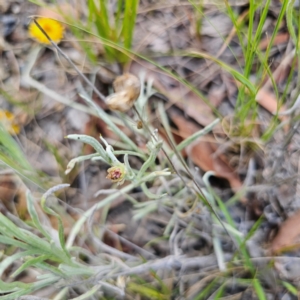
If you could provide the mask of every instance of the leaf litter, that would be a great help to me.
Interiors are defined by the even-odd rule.
[[[288,115],[280,120],[290,122],[285,132],[279,130],[274,133],[274,137],[257,153],[247,152],[255,162],[255,171],[252,175],[252,188],[263,209],[271,211],[268,216],[276,215],[276,222],[270,217],[248,242],[256,248],[252,253],[254,259],[255,253],[263,254],[267,252],[278,253],[288,251],[296,257],[299,250],[299,176],[298,151],[300,138],[297,121]],[[213,279],[206,276],[212,269],[217,270],[215,257],[212,253],[211,241],[210,218],[204,207],[199,206],[194,209],[189,198],[179,205],[179,211],[186,217],[177,219],[176,225],[171,233],[173,238],[169,244],[166,240],[156,241],[172,217],[172,212],[168,209],[152,213],[140,222],[132,220],[132,205],[128,204],[125,196],[121,196],[117,205],[109,208],[107,229],[112,231],[113,238],[106,236],[103,240],[117,249],[131,254],[138,250],[133,245],[146,249],[152,255],[163,258],[177,251],[195,259],[199,257],[207,260],[186,269],[178,283],[183,292],[188,291],[187,296],[198,292]],[[200,86],[203,93],[211,102],[205,103],[200,95],[190,90],[187,86],[145,62],[133,62],[129,70],[138,76],[142,70],[146,72],[145,81],[152,77],[154,88],[167,98],[165,106],[174,134],[179,142],[213,121],[216,117],[212,108],[218,108],[224,117],[233,115],[237,84],[218,67],[203,59],[193,59],[163,55],[156,60],[166,68],[192,82],[196,88]],[[50,96],[35,93],[27,86],[22,84],[14,91],[8,81],[19,82],[18,74],[10,63],[11,70],[0,69],[1,79],[9,89],[13,100],[28,102],[18,94],[22,91],[35,102],[23,118],[20,144],[25,146],[25,152],[35,168],[45,172],[52,179],[49,185],[67,181],[62,172],[67,161],[83,152],[80,144],[62,139],[68,133],[94,132],[95,136],[102,134],[118,143],[118,138],[112,134],[103,121],[94,121],[84,113],[78,114],[74,108],[57,105]],[[232,55],[226,46],[230,45],[237,54],[242,52],[227,18],[205,2],[206,16],[199,43],[199,33],[192,30],[188,16],[192,13],[188,2],[178,2],[174,7],[160,2],[158,8],[149,1],[142,1],[135,38],[135,47],[158,54],[198,47],[215,55],[230,65],[235,64]],[[249,170],[245,167],[239,168],[231,162],[246,154],[240,153],[228,153],[231,148],[224,145],[214,134],[198,140],[185,149],[185,156],[204,172],[214,171],[217,176],[228,179],[233,192],[242,187]],[[102,195],[95,197],[95,191],[111,188],[109,181],[105,181],[105,166],[97,161],[80,166],[72,176],[72,188],[63,197],[65,209],[76,208],[73,218],[102,199]],[[76,101],[81,101],[77,95],[78,78],[52,53],[46,51],[36,62],[33,75],[38,81]],[[2,6],[3,13],[17,18],[21,21],[8,30],[5,19],[0,19],[7,33],[4,42],[4,51],[12,51],[19,66],[25,64],[32,45],[24,31],[24,16]],[[271,66],[274,79],[280,93],[284,93],[284,86],[294,58],[294,50],[288,48],[288,34],[279,32],[274,41],[274,60]],[[258,102],[266,111],[258,111],[262,126],[267,123],[278,109],[283,113],[291,104],[291,100],[280,107],[270,81],[265,81],[257,95]],[[247,233],[255,221],[250,216],[252,196],[247,195],[247,202],[230,208],[232,216],[241,232]],[[0,184],[7,203],[12,204],[14,192],[21,200],[15,207],[24,205],[24,191],[20,192],[13,177],[2,174]],[[71,49],[67,46],[77,44],[71,41],[61,45],[71,57],[77,58],[77,64],[90,74],[97,73],[87,61],[82,64],[84,54],[78,45]],[[239,295],[240,299],[255,299],[251,289],[235,283],[236,289],[227,287],[225,295]],[[290,280],[296,279],[288,271],[289,259],[288,255],[285,262],[278,260],[275,264],[276,270]],[[102,70],[95,82],[107,95],[113,78],[105,80]],[[16,107],[1,94],[1,108],[16,111],[23,106]],[[224,236],[221,245],[230,258],[233,251]],[[100,67],[113,77],[117,74],[118,67]],[[226,24],[221,28],[225,42],[210,24]],[[20,2],[22,7],[26,7],[27,15],[35,13],[35,6]],[[259,43],[260,50],[265,50],[269,42],[268,36]],[[151,36],[139,46],[139,39],[146,31]],[[138,189],[133,195],[142,202],[146,200]],[[296,93],[296,82],[293,78],[289,94]],[[268,299],[276,299],[276,294],[268,289]],[[276,14],[278,7],[274,1],[271,13]],[[104,216],[99,213],[94,217],[98,222]],[[246,0],[235,7],[240,12],[240,5],[248,5]],[[9,204],[4,210],[16,213]],[[272,16],[266,24],[272,29]],[[224,135],[220,125],[215,131]],[[4,55],[9,63],[15,59]],[[221,185],[214,190],[220,194]],[[54,151],[51,145],[57,146],[58,152]],[[196,269],[197,275],[190,276]],[[138,167],[140,162],[136,159],[135,163]],[[230,201],[228,196],[223,202]],[[230,147],[235,142],[229,141]],[[192,213],[184,215],[191,209]]]

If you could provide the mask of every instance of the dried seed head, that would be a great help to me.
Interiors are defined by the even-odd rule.
[[[143,127],[143,123],[140,119],[137,123],[137,129],[142,129]]]
[[[125,178],[126,171],[124,166],[122,165],[118,165],[120,166],[115,166],[110,168],[107,170],[108,174],[106,178],[111,180],[113,182],[117,182],[118,184],[122,184],[124,182]]]
[[[139,79],[135,76],[131,74],[127,73],[118,77],[117,77],[113,84],[114,89],[115,93],[111,95],[106,98],[106,103],[109,109],[124,112],[128,111],[133,105],[139,96],[141,87]]]
[[[140,81],[136,76],[132,74],[127,73],[117,77],[113,83],[113,85],[115,92],[120,92],[124,90],[132,89],[137,99],[140,93],[140,87],[141,89]]]

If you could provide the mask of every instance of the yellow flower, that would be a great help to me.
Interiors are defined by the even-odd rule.
[[[0,110],[0,122],[3,127],[11,134],[17,134],[20,132],[20,128],[19,127],[15,121],[15,117],[11,112],[4,110]]]
[[[63,38],[64,28],[60,22],[47,18],[37,18],[36,20],[38,23],[53,41],[57,43]],[[29,33],[31,37],[37,40],[37,41],[41,43],[50,44],[49,40],[47,38],[44,34],[34,22],[35,21],[32,21],[29,27]]]

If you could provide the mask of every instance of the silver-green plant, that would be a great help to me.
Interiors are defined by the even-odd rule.
[[[125,180],[130,180],[134,185],[139,185],[150,180],[145,180],[146,176],[153,180],[157,177],[162,176],[170,176],[171,172],[167,169],[160,171],[156,171],[149,174],[148,175],[147,170],[154,166],[158,153],[162,146],[162,141],[157,141],[152,138],[150,142],[147,144],[149,151],[149,156],[143,164],[140,170],[133,170],[130,165],[128,158],[129,154],[139,156],[139,153],[135,153],[131,151],[123,150],[124,156],[124,163],[120,162],[116,156],[114,152],[115,152],[112,146],[108,144],[106,140],[101,136],[99,137],[105,146],[105,150],[100,142],[98,142],[95,138],[85,135],[72,134],[67,136],[68,139],[79,140],[93,147],[96,152],[95,154],[88,155],[75,158],[70,161],[67,167],[66,174],[67,174],[72,170],[76,163],[91,159],[94,160],[100,160],[112,167],[108,169],[108,178],[112,180],[112,182],[116,182],[121,185]]]
[[[51,208],[49,198],[56,192],[70,185],[64,184],[53,187],[42,196],[40,203],[44,213],[35,210],[37,204],[29,191],[27,193],[27,207],[32,220],[31,225],[26,224],[19,220],[18,227],[12,220],[0,213],[0,242],[18,249],[16,253],[3,259],[0,264],[0,276],[11,265],[17,262],[18,267],[11,276],[12,282],[6,282],[0,281],[0,292],[5,294],[0,299],[16,299],[21,296],[31,294],[50,285],[59,290],[63,287],[72,287],[78,281],[85,282],[81,286],[82,294],[80,299],[88,299],[93,295],[100,295],[103,288],[121,297],[124,293],[124,288],[110,283],[111,278],[117,278],[125,273],[132,274],[136,272],[136,268],[130,269],[130,262],[124,270],[124,263],[117,265],[102,258],[98,266],[85,265],[79,258],[80,253],[93,257],[89,251],[80,247],[73,247],[74,240],[82,228],[86,220],[92,216],[94,212],[115,200],[120,195],[125,195],[137,186],[141,186],[144,193],[150,200],[144,204],[137,205],[136,218],[140,218],[157,209],[159,200],[166,205],[172,204],[167,193],[160,193],[155,194],[148,189],[146,183],[165,178],[171,178],[172,174],[168,169],[158,170],[155,162],[163,143],[158,141],[155,131],[148,144],[149,152],[141,168],[137,170],[131,167],[129,161],[129,155],[141,156],[140,152],[126,151],[121,151],[124,156],[124,163],[120,162],[113,148],[104,138],[100,136],[103,145],[94,138],[84,135],[70,135],[66,138],[81,141],[92,146],[96,152],[90,155],[82,156],[72,159],[68,165],[66,172],[70,172],[76,163],[89,159],[96,160],[101,160],[109,166],[108,173],[119,172],[119,178],[109,178],[121,185],[126,180],[130,181],[129,185],[110,195],[86,211],[71,229],[67,242],[65,242],[62,217],[54,210],[55,202],[51,201]],[[33,269],[38,274],[35,283],[24,283],[13,279],[22,272]],[[58,230],[51,228],[43,220],[48,218],[46,214],[54,216],[58,222]],[[142,266],[142,270],[150,269],[153,265],[148,263]],[[128,256],[119,255],[115,249],[107,249],[111,252],[124,258]],[[137,261],[136,257],[131,257],[129,261]],[[163,268],[164,264],[159,263],[157,268]],[[67,292],[68,288],[64,289],[64,296]]]
[[[40,202],[43,212],[36,209],[37,204],[29,191],[26,193],[28,211],[33,222],[29,225],[18,219],[18,225],[14,224],[13,215],[5,216],[0,212],[0,243],[10,246],[10,249],[17,249],[14,255],[8,255],[2,254],[2,259],[0,263],[0,276],[2,277],[7,268],[12,266],[17,267],[7,280],[4,281],[0,280],[0,300],[13,300],[50,286],[58,292],[55,299],[65,299],[69,290],[76,286],[80,291],[81,297],[71,299],[90,299],[94,296],[99,298],[102,294],[103,290],[108,291],[115,297],[124,296],[124,286],[120,284],[120,276],[124,271],[130,268],[122,262],[107,259],[107,255],[94,255],[88,250],[81,247],[75,247],[67,248],[65,244],[64,229],[62,219],[54,210],[55,204],[53,193],[69,186],[68,184],[61,184],[47,191],[42,197]],[[14,279],[24,271],[31,271],[36,277],[34,283],[24,283]],[[45,220],[48,217],[45,213],[52,215],[58,220],[58,231],[51,227]],[[86,265],[80,258],[81,253],[95,263]],[[116,284],[110,284],[113,278],[117,279]],[[78,288],[78,282],[82,283]],[[132,257],[128,255],[131,261]]]
[[[149,152],[147,157],[142,156],[140,152],[129,151],[125,150],[120,151],[116,151],[111,147],[101,135],[100,138],[106,148],[98,141],[94,138],[84,135],[68,135],[66,138],[81,141],[93,147],[96,153],[72,159],[68,165],[66,172],[70,172],[77,162],[81,162],[85,160],[100,160],[108,164],[108,178],[121,185],[126,180],[131,181],[128,185],[105,198],[85,212],[73,227],[69,235],[67,243],[67,248],[72,247],[75,239],[85,222],[92,216],[95,211],[100,209],[111,203],[121,195],[127,195],[130,191],[139,186],[150,201],[135,204],[135,219],[139,219],[152,212],[158,209],[159,205],[167,205],[176,206],[176,198],[171,199],[171,195],[165,192],[168,188],[168,184],[163,192],[159,192],[155,194],[147,187],[146,182],[150,183],[156,180],[160,180],[156,186],[165,186],[164,178],[173,178],[174,176],[169,169],[157,170],[158,167],[155,162],[162,146],[162,141],[158,140],[156,131],[154,131],[147,145]],[[134,169],[130,166],[129,159],[129,155],[133,155],[144,158],[144,162],[139,170]],[[220,120],[216,120],[211,124],[207,126],[204,130],[196,134],[198,138],[205,134],[215,126]],[[118,154],[124,154],[124,163],[121,163],[116,156]],[[192,138],[187,140],[185,145],[192,143],[194,139]],[[120,178],[113,177],[115,171]],[[172,186],[172,180],[169,182]]]
[[[18,267],[11,276],[9,281],[4,282],[0,279],[0,293],[5,294],[0,297],[0,299],[14,300],[24,295],[28,295],[36,291],[52,285],[59,289],[60,285],[67,285],[70,279],[76,279],[79,275],[84,276],[91,275],[95,273],[93,269],[86,266],[72,257],[73,254],[65,248],[64,230],[61,217],[51,208],[47,206],[47,201],[51,194],[70,185],[63,184],[53,188],[44,194],[41,200],[41,205],[45,213],[55,216],[58,220],[58,231],[51,229],[42,221],[36,209],[36,204],[30,192],[27,192],[27,208],[32,220],[32,225],[25,224],[19,219],[17,225],[9,218],[0,213],[0,239],[1,243],[19,250],[14,254],[5,258],[5,254],[0,264],[0,275],[2,276],[5,270],[14,263]],[[24,270],[35,270],[36,276],[36,280],[32,283],[24,283],[19,281],[15,281],[16,276],[20,275]],[[68,268],[72,268],[73,272],[68,271]],[[47,216],[43,214],[43,219]]]

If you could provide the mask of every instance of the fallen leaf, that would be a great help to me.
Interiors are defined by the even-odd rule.
[[[226,178],[234,191],[242,187],[242,183],[240,180],[238,175],[230,165],[224,154],[216,155],[219,145],[215,140],[213,136],[209,135],[210,136],[203,137],[197,140],[188,146],[187,146],[185,150],[187,154],[197,166],[198,166],[204,171],[213,171],[217,177]],[[184,139],[190,136],[201,129],[199,126],[192,122],[187,120],[182,116],[178,113],[174,112],[174,110],[169,111],[169,115],[174,123],[178,129],[178,134]]]
[[[289,33],[278,33],[274,39],[273,43],[273,47],[274,46],[282,44],[287,43],[290,37]],[[267,36],[267,37],[260,41],[259,48],[261,50],[266,50],[269,45],[271,40],[271,36]]]
[[[256,100],[259,104],[273,115],[277,112],[278,106],[278,102],[274,94],[266,89],[263,88],[259,90],[256,97]],[[286,120],[289,117],[281,115],[279,118],[282,122]],[[286,107],[283,105],[282,105],[279,110],[279,112],[283,112],[286,111]],[[288,126],[285,126],[284,128],[285,132],[288,132]]]
[[[256,97],[256,101],[263,107],[272,114],[275,114],[277,110],[278,104],[277,104],[278,102],[274,94],[266,89],[262,88],[264,89],[260,89]],[[280,112],[285,110],[282,106],[279,111],[281,111]]]
[[[269,78],[260,89],[257,94],[256,98],[257,102],[272,114],[275,114],[278,108],[278,100],[273,92],[269,91],[272,87],[272,82],[270,78]],[[273,72],[272,77],[276,84],[282,83],[287,77],[290,71],[291,65],[295,55],[295,48],[285,55],[285,56],[282,60],[277,68]],[[282,105],[279,110],[281,112],[286,111],[286,106]]]
[[[272,253],[277,253],[277,254],[284,251],[291,250],[299,249],[300,247],[300,210],[298,210],[295,214],[286,219],[281,225],[279,230],[277,234],[273,240],[270,246],[270,249]]]

